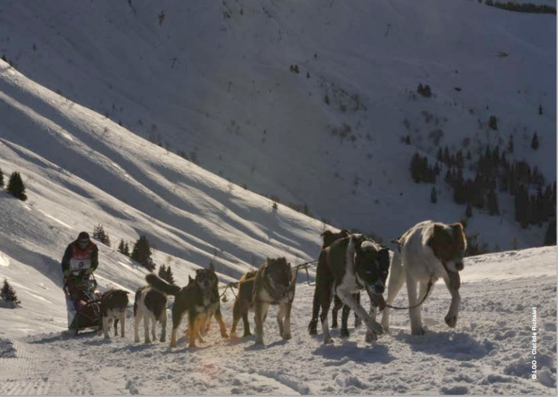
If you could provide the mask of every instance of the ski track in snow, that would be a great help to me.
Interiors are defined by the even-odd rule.
[[[0,390],[1,394],[324,394],[555,394],[556,354],[556,275],[502,279],[495,273],[490,281],[472,282],[475,265],[491,266],[502,254],[471,258],[470,275],[465,271],[461,290],[462,306],[457,329],[448,329],[443,320],[451,301],[445,287],[437,285],[424,307],[422,320],[429,330],[425,336],[410,336],[407,311],[394,312],[391,321],[391,334],[381,336],[377,342],[369,344],[364,341],[365,329],[353,329],[353,314],[349,321],[351,336],[343,341],[336,330],[332,331],[336,343],[324,346],[320,335],[312,337],[307,334],[307,325],[310,318],[313,287],[303,284],[298,286],[292,314],[293,339],[284,342],[279,336],[275,316],[278,309],[272,308],[265,326],[265,347],[254,346],[254,337],[243,338],[236,336],[226,339],[221,338],[214,321],[204,343],[193,349],[188,348],[186,336],[181,335],[176,349],[169,349],[168,341],[146,344],[133,342],[133,318],[129,307],[125,338],[112,337],[109,341],[93,333],[74,337],[58,333],[39,334],[16,340],[0,339]],[[555,248],[543,248],[539,257],[526,250],[509,256],[510,267],[523,258],[536,267],[544,267],[555,262]],[[531,309],[534,305],[538,311],[538,346],[539,380],[531,380]],[[222,305],[226,326],[230,331],[231,301]],[[407,294],[401,293],[394,303],[404,305]],[[169,310],[168,333],[172,325]],[[255,324],[250,314],[252,333]],[[185,320],[180,329],[186,329]],[[242,322],[238,334],[242,334]]]

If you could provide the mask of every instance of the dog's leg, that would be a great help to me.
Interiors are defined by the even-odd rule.
[[[411,323],[411,331],[413,335],[424,335],[425,332],[422,326],[420,315],[421,306],[410,309],[409,310],[410,319]],[[409,302],[409,306],[413,306],[417,305],[419,301],[417,297],[417,283],[411,275],[407,273],[406,279]]]
[[[156,334],[157,322],[157,318],[154,316],[153,315],[152,322],[152,328],[151,332],[152,336],[152,341],[156,341],[157,339]]]
[[[195,340],[197,335],[196,322],[196,317],[194,311],[195,310],[190,310],[189,313],[188,325],[189,345],[190,348],[196,347],[196,345]]]
[[[218,308],[215,314],[215,318],[219,324],[221,335],[224,338],[228,338],[228,336],[224,322],[222,318],[222,314],[221,313],[220,308]]]
[[[151,341],[149,335],[149,325],[151,320],[148,315],[144,315],[144,343],[147,344],[151,343]]]
[[[117,332],[119,320],[119,318],[114,318],[113,323],[114,321],[114,335],[115,337],[118,336],[118,332]]]
[[[331,337],[328,325],[328,314],[332,299],[333,292],[332,287],[328,285],[323,290],[321,296],[321,313],[320,317],[322,326],[323,338],[324,344],[333,343],[333,339]]]
[[[167,317],[166,308],[161,315],[160,319],[159,320],[161,324],[162,330],[160,340],[160,342],[165,342],[166,340],[166,331],[167,321]]]
[[[277,316],[277,320],[279,328],[280,336],[283,337],[284,332],[283,323],[283,319],[285,315],[285,312],[286,308],[284,304],[280,304]]]
[[[372,320],[376,321],[377,310],[375,306],[373,304],[373,298],[369,293],[370,301],[370,308],[369,313]],[[365,342],[371,342],[377,340],[377,335],[373,332],[367,331],[365,340],[367,341]]]
[[[361,326],[362,320],[355,314],[355,328],[357,328]],[[359,304],[361,304],[361,296],[360,292],[355,294],[354,294],[356,302]]]
[[[174,304],[173,306],[172,313],[173,327],[170,345],[171,349],[177,346],[177,342],[176,338],[177,334],[177,330],[180,325],[181,322],[184,315],[184,313],[179,313]]]
[[[333,298],[334,300],[334,305],[332,311],[332,321],[331,328],[338,328],[338,312],[343,308],[343,304],[339,297],[335,295]]]
[[[121,337],[125,337],[125,324],[126,314],[125,310],[121,312],[120,317]]]
[[[139,333],[139,326],[142,319],[142,314],[140,310],[138,310],[135,316],[134,321],[134,332],[135,330],[134,340],[137,344],[138,343],[140,342]]]
[[[401,255],[395,252],[392,263],[390,267],[390,272],[388,284],[387,296],[386,303],[390,305],[392,304],[395,298],[405,282],[405,275],[403,267],[401,261]],[[383,328],[385,332],[389,332],[389,324],[390,308],[386,306],[383,311],[381,323]]]
[[[196,336],[196,337],[200,343],[205,343],[205,341],[202,336],[201,333],[202,332],[205,325],[205,315],[203,314],[199,314],[194,324],[194,332]]]
[[[316,286],[313,299],[312,319],[308,326],[308,330],[310,335],[316,335],[317,333],[317,324],[319,315],[320,307],[320,302],[319,289],[317,284]]]
[[[459,273],[457,273],[457,284],[455,279],[455,275],[453,280],[449,277],[444,277],[444,281],[450,293],[452,298],[449,310],[445,317],[445,321],[447,325],[451,328],[455,327],[457,323],[459,309],[460,303],[461,297],[460,299],[459,288],[460,282]]]
[[[236,333],[236,328],[239,321],[241,317],[244,318],[244,312],[247,311],[241,304],[240,299],[237,299],[233,304],[233,320],[231,330],[231,335]],[[245,327],[246,329],[246,325],[245,323]]]
[[[343,308],[342,312],[341,329],[341,337],[349,337],[348,324],[348,319],[350,312],[350,307],[347,305],[343,305],[341,301],[341,303]]]
[[[249,321],[248,316],[248,308],[247,310],[243,312],[242,316],[244,327],[244,333],[243,337],[251,336]]]
[[[264,324],[269,306],[269,303],[261,301],[258,299],[255,300],[255,322],[256,344],[264,345],[263,336],[263,324]]]
[[[292,337],[291,333],[290,320],[292,305],[292,301],[286,304],[286,309],[284,321],[284,330],[283,339],[286,340],[290,340]]]
[[[345,304],[349,306],[358,316],[362,318],[365,324],[369,331],[378,334],[382,334],[383,332],[382,326],[369,316],[361,305],[356,302],[351,294],[347,291],[340,287],[337,287],[337,294],[343,302]]]
[[[109,333],[108,333],[110,326],[109,319],[107,316],[103,316],[102,320],[102,324],[104,336],[105,339],[109,339]]]

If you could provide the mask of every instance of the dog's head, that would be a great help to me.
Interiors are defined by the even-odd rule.
[[[321,235],[323,239],[323,244],[322,248],[326,248],[333,244],[336,241],[349,236],[349,232],[347,229],[343,229],[338,233],[334,233],[329,230],[324,231]]]
[[[275,296],[279,296],[281,297],[286,296],[291,289],[293,281],[293,277],[290,264],[286,261],[285,257],[272,259],[267,257],[264,277],[267,277],[266,281],[273,291]]]
[[[203,290],[215,290],[218,286],[218,279],[214,271],[209,269],[196,269],[196,275],[194,281],[197,285],[197,286]]]
[[[464,266],[463,261],[464,254],[467,246],[466,237],[461,224],[457,223],[447,225],[440,223],[434,223],[431,233],[427,243],[432,249],[435,255],[444,265],[448,272],[457,272],[463,270]]]
[[[354,238],[355,250],[355,271],[358,281],[372,294],[377,294],[381,295],[384,292],[390,264],[389,249],[378,245],[372,241],[366,240],[362,240],[362,238]]]

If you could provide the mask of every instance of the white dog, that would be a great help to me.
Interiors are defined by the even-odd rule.
[[[407,283],[409,306],[415,306],[425,299],[428,288],[428,283],[432,282],[431,292],[433,285],[439,277],[443,279],[452,297],[450,307],[445,319],[446,324],[452,328],[456,326],[460,302],[460,296],[458,291],[460,286],[460,277],[458,272],[463,269],[463,258],[467,244],[462,225],[458,223],[449,225],[428,221],[424,221],[414,226],[399,238],[400,252],[396,252],[392,260],[386,303],[391,304],[404,283]],[[409,310],[412,335],[423,335],[425,331],[422,325],[421,316],[421,305]],[[385,331],[389,331],[389,308],[385,307],[382,319],[382,325]],[[417,297],[417,284],[419,284],[419,293]]]

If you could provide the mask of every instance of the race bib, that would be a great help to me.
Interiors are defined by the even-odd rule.
[[[70,270],[73,271],[78,271],[87,269],[92,266],[91,265],[91,259],[89,258],[72,258],[70,261]]]

